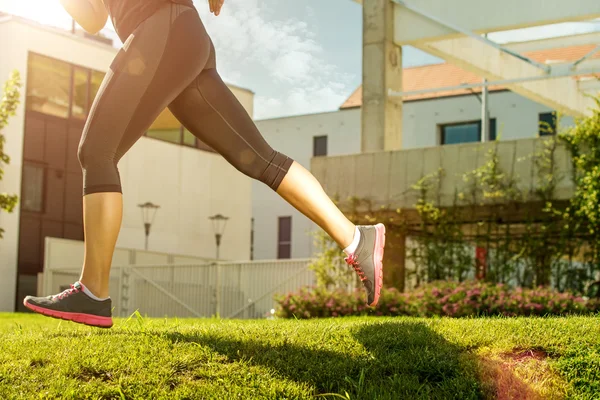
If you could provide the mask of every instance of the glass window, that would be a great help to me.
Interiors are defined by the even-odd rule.
[[[544,136],[555,135],[557,126],[556,116],[554,112],[550,112],[546,113],[540,113],[538,118],[539,122],[539,136]]]
[[[190,132],[186,129],[184,129],[183,136],[183,144],[187,146],[196,147],[196,137]]]
[[[178,144],[182,144],[182,125],[175,117],[168,108],[165,108],[154,121],[147,132],[146,136],[165,141]]]
[[[72,67],[67,63],[36,54],[30,54],[28,61],[27,96],[27,109],[37,111],[42,113],[64,118],[68,118],[69,114],[70,91],[71,85],[71,73]]]
[[[480,141],[481,135],[481,121],[475,121],[471,122],[467,122],[455,124],[441,125],[441,145],[475,142]],[[489,122],[489,141],[496,141],[496,118],[491,118]]]
[[[165,130],[153,129],[155,130],[148,130],[147,135],[149,137],[169,142],[173,143],[180,144],[181,140],[181,133],[180,129],[172,130],[173,129]]]
[[[44,190],[44,167],[25,163],[23,166],[22,191],[22,198],[21,200],[22,210],[34,212],[42,212],[44,204],[43,198]]]
[[[278,224],[278,259],[291,259],[291,216],[286,217],[279,217]]]
[[[491,118],[489,124],[489,140],[491,141],[495,141],[497,137],[497,127],[496,120],[495,118]]]
[[[326,156],[327,154],[327,136],[317,136],[313,137],[313,155],[314,157],[321,156]]]
[[[477,121],[473,123],[469,123],[452,125],[442,126],[442,144],[453,144],[462,143],[475,142],[479,141],[480,135],[480,125]]]
[[[88,82],[89,76],[89,70],[85,70],[80,68],[74,68],[73,101],[71,107],[71,116],[78,119],[85,119],[88,111],[88,92],[89,86]]]

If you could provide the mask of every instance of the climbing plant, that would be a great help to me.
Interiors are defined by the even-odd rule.
[[[20,100],[20,93],[21,83],[19,71],[14,71],[4,85],[2,95],[0,99],[0,180],[2,180],[4,173],[4,166],[10,164],[10,157],[4,151],[5,138],[1,131],[8,123],[9,118],[14,116]],[[17,196],[6,193],[0,193],[0,209],[10,213],[14,210],[18,200]],[[0,227],[0,238],[2,238],[4,230]]]
[[[415,286],[438,280],[463,280],[475,278],[491,282],[526,287],[553,286],[559,290],[568,290],[584,293],[588,284],[598,279],[600,271],[600,101],[596,99],[598,107],[590,116],[576,119],[572,127],[557,132],[551,127],[542,125],[541,129],[554,133],[536,143],[536,151],[519,160],[514,160],[517,164],[529,160],[534,169],[533,186],[524,187],[521,177],[515,172],[505,170],[497,146],[491,146],[484,155],[485,161],[478,167],[462,175],[462,188],[455,190],[449,205],[447,199],[443,203],[441,187],[447,171],[440,169],[421,178],[410,187],[417,195],[417,201],[412,208],[418,215],[417,227],[407,224],[404,211],[387,207],[374,208],[367,199],[349,199],[345,211],[356,224],[360,217],[366,223],[383,222],[396,233],[408,234],[411,241],[406,253],[411,266],[406,271],[406,278]],[[344,265],[342,250],[321,231],[316,238],[320,252],[313,265],[321,285],[328,287],[351,286],[355,284],[355,274]],[[572,167],[572,175],[565,174],[566,161],[557,159],[558,149],[566,146]],[[570,185],[561,185],[569,178],[575,190],[569,199],[557,195],[558,188],[564,191]],[[386,248],[395,246],[402,236],[389,234]],[[475,248],[482,250],[485,260],[477,258]],[[560,126],[561,118],[558,114],[556,126]],[[529,184],[531,177],[522,180]]]

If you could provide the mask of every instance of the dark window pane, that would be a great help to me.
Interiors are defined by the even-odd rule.
[[[28,112],[26,115],[25,129],[23,151],[24,152],[23,156],[26,160],[44,162],[45,156],[45,149],[46,127],[45,116],[34,112]]]
[[[72,117],[83,120],[86,118],[88,110],[88,91],[89,83],[88,85],[89,72],[90,71],[78,68],[74,68],[73,102],[71,108]]]
[[[475,142],[479,141],[480,137],[480,123],[474,122],[470,123],[451,125],[447,125],[442,127],[442,144],[453,144],[462,143]]]
[[[71,74],[72,68],[68,63],[35,54],[30,54],[28,61],[27,95],[26,104],[27,109],[64,118],[68,118],[69,114],[69,105],[71,82]]]
[[[65,183],[65,175],[63,170],[50,169],[46,169],[45,174],[45,182],[49,189],[45,195],[43,207],[44,215],[47,218],[54,220],[63,220],[65,207],[64,199]]]
[[[102,83],[105,76],[105,73],[97,71],[92,71],[91,75],[90,90],[91,91],[90,96],[90,97],[92,104]]]
[[[326,156],[327,154],[327,136],[317,136],[313,137],[313,156],[317,157],[318,156]]]
[[[179,129],[170,129],[168,130],[150,130],[147,132],[147,136],[153,138],[165,141],[174,143],[179,144],[181,139],[181,133]]]
[[[184,129],[183,142],[183,144],[187,146],[196,147],[196,137],[190,132],[186,129]]]
[[[279,244],[278,249],[278,259],[290,259],[291,257],[291,244]]]
[[[68,239],[75,240],[83,241],[84,239],[83,225],[77,224],[65,223],[64,226],[64,238]]]
[[[23,167],[22,190],[21,206],[23,211],[42,212],[43,210],[44,176],[44,167],[33,165],[25,163]]]
[[[278,235],[279,243],[284,242],[290,242],[291,240],[291,217],[279,217],[279,233]]]
[[[83,184],[81,174],[69,173],[69,172],[65,174],[65,186],[66,184],[64,203],[64,218],[65,222],[71,222],[77,224],[83,224],[82,217],[82,188]]]
[[[278,224],[278,258],[282,259],[286,259],[291,258],[291,217],[279,217]]]
[[[41,228],[42,220],[36,216],[22,214],[20,221],[19,240],[19,272],[23,273],[34,274],[37,272],[38,264],[40,260],[41,250]]]
[[[496,120],[495,118],[491,118],[489,124],[489,140],[491,141],[495,141],[497,137],[497,127]]]
[[[68,125],[67,120],[57,119],[52,119],[46,122],[45,155],[44,160],[50,168],[64,169],[66,160],[67,133]]]
[[[556,126],[557,126],[555,113],[551,112],[546,113],[539,113],[539,136],[547,136],[556,134]]]

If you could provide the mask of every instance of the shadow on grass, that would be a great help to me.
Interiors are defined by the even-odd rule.
[[[340,336],[330,340],[345,340],[341,352],[322,345],[327,339],[312,344],[292,343],[285,339],[270,343],[260,338],[242,340],[224,337],[222,333],[190,333],[125,330],[95,330],[92,335],[152,335],[175,342],[196,343],[226,357],[229,362],[241,362],[268,368],[273,376],[308,385],[314,389],[314,394],[330,399],[348,394],[353,399],[542,399],[527,383],[516,376],[508,363],[474,355],[466,349],[449,342],[422,322],[399,320],[358,324],[351,329],[351,333],[356,342]],[[90,336],[93,332],[81,331],[52,332],[51,337],[83,338]],[[103,378],[105,372],[81,371],[81,377]],[[365,351],[357,351],[356,343],[362,346]]]
[[[487,368],[477,358],[460,347],[449,342],[422,323],[410,321],[376,323],[359,326],[352,332],[354,337],[365,349],[368,355],[352,355],[324,349],[285,342],[273,345],[260,340],[242,340],[229,339],[208,333],[194,334],[168,333],[166,337],[174,342],[192,342],[197,343],[225,356],[232,362],[240,361],[267,367],[277,376],[313,386],[316,394],[348,394],[354,399],[466,399],[499,398],[495,384],[479,380],[487,374],[481,374],[480,367]],[[519,385],[524,394],[528,392],[527,386]],[[518,378],[510,382],[518,385]],[[329,399],[335,396],[322,396]]]

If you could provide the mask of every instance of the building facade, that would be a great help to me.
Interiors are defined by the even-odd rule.
[[[77,155],[78,144],[89,109],[105,74],[118,50],[109,42],[43,26],[15,16],[3,16],[0,20],[0,83],[4,83],[14,69],[20,72],[22,84],[20,106],[2,133],[6,137],[5,151],[11,159],[0,182],[0,192],[19,195],[18,206],[13,213],[0,212],[0,225],[6,230],[0,241],[0,311],[18,310],[24,295],[36,293],[37,275],[43,268],[45,236],[83,240],[82,208],[82,175]],[[159,205],[151,230],[148,249],[167,253],[207,257],[215,257],[215,239],[210,216],[220,213],[230,218],[221,245],[221,258],[238,260],[250,258],[251,182],[221,157],[183,128],[166,109],[145,134],[122,159],[119,166],[124,194],[124,218],[117,245],[124,248],[143,249],[146,244],[140,204],[150,202]],[[236,96],[252,116],[253,92],[230,86]]]
[[[257,125],[267,140],[276,149],[294,159],[309,170],[311,157],[357,154],[361,152],[361,99],[362,91],[360,86],[336,112],[278,118],[257,121]],[[408,95],[403,97],[402,138],[402,150],[481,141],[481,124],[482,106],[481,89],[455,89],[451,90]],[[264,188],[259,184],[253,182],[253,258],[258,259],[301,258],[314,256],[316,251],[312,237],[317,230],[315,225],[274,193]],[[502,87],[491,87],[488,96],[488,106],[490,122],[488,140],[508,140],[532,138],[553,133],[574,123],[572,116],[563,116],[558,121],[554,110]],[[466,83],[481,82],[480,78],[449,63],[444,63],[404,69],[404,87],[407,92],[455,86]],[[591,51],[596,46],[589,42],[595,38],[583,35],[561,41],[553,40],[550,48],[546,40],[514,44],[509,46],[545,63],[574,61]],[[591,93],[598,90],[598,81],[587,80],[579,82],[581,86]]]

